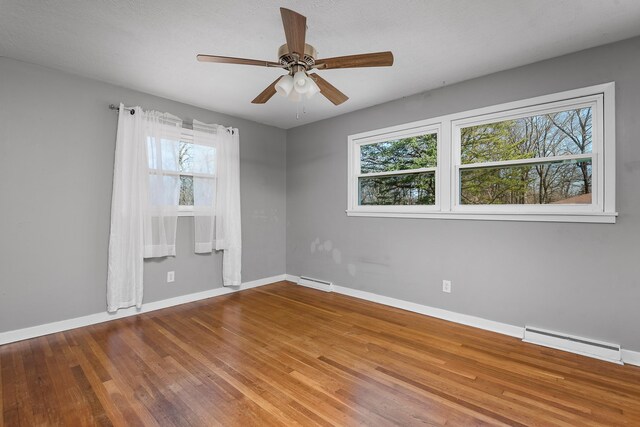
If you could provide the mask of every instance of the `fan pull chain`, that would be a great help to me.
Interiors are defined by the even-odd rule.
[[[304,97],[303,99],[296,103],[296,120],[299,120],[300,116],[300,106],[302,106],[302,114],[305,115],[306,113],[306,107],[304,101]]]

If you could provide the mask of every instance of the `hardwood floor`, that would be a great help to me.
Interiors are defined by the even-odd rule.
[[[282,282],[272,285],[0,347],[0,415],[4,426],[68,425],[201,425],[205,426],[336,425],[461,425],[565,425],[640,425],[640,368],[616,365],[524,343],[520,340],[332,293],[325,293]]]

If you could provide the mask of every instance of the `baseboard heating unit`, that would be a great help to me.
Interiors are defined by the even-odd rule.
[[[300,276],[297,283],[302,286],[308,287],[319,290],[327,292],[332,292],[334,289],[333,284],[330,282],[312,278],[303,276]]]
[[[568,335],[558,332],[546,330],[534,327],[526,326],[524,334],[523,341],[552,348],[566,351],[623,365],[622,361],[620,345],[602,342],[586,338]]]

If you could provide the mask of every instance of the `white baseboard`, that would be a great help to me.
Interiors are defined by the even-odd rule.
[[[175,297],[159,301],[144,303],[141,309],[133,307],[119,310],[114,313],[102,312],[65,320],[45,324],[11,331],[4,332],[0,333],[0,345],[50,334],[127,317],[204,299],[236,292],[265,285],[285,280],[287,275],[283,274],[282,275],[274,276],[243,283],[240,287],[233,288],[229,287],[222,287],[200,292]]]
[[[629,350],[621,349],[621,351],[622,361],[626,364],[634,365],[636,366],[640,366],[640,352]]]
[[[429,306],[423,305],[355,289],[334,285],[334,292],[377,303],[449,321],[522,339],[524,334],[524,327],[521,327],[463,314]],[[622,349],[622,361],[626,364],[640,366],[640,352]],[[286,280],[295,283],[298,281],[298,276],[286,274]]]
[[[300,277],[292,275],[288,274],[285,274],[285,280],[290,282],[297,283]]]
[[[364,291],[334,285],[334,292],[378,303],[437,318],[502,334],[518,338],[522,338],[524,332],[524,328],[494,321],[437,308],[380,295]]]

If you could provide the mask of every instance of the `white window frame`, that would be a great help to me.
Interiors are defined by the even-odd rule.
[[[617,215],[615,203],[615,82],[602,84],[458,113],[348,136],[348,201],[347,216],[355,216],[459,219],[569,222],[615,223]],[[458,203],[460,195],[459,170],[473,166],[460,164],[460,129],[464,127],[563,110],[592,105],[592,154],[559,156],[558,159],[592,158],[592,204],[500,205],[465,205]],[[438,129],[438,163],[436,171],[436,206],[360,206],[358,199],[358,179],[360,175],[360,145],[424,133],[424,129]],[[484,163],[482,167],[538,163],[544,163],[556,157]],[[390,175],[386,172],[377,175]]]
[[[440,210],[439,204],[440,194],[438,182],[440,178],[440,169],[438,166],[441,161],[440,154],[441,152],[440,147],[441,131],[439,123],[422,123],[410,128],[404,127],[398,130],[388,129],[383,133],[367,133],[367,135],[361,134],[360,138],[350,141],[349,148],[352,152],[350,166],[350,170],[356,182],[356,187],[349,186],[351,191],[350,199],[354,206],[358,206],[360,212],[409,212],[413,213],[430,212],[435,212]],[[360,166],[361,146],[421,135],[435,134],[437,138],[437,165],[434,167],[370,173],[361,173]],[[358,205],[359,191],[358,182],[359,178],[368,177],[401,175],[421,173],[424,172],[434,172],[435,180],[436,184],[435,205]]]

